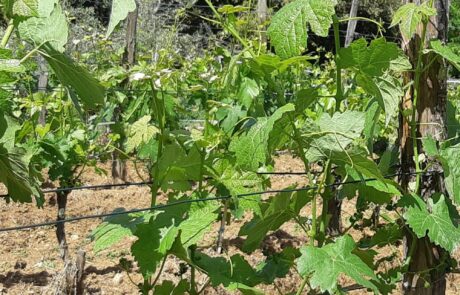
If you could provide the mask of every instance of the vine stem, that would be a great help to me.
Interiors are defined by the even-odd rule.
[[[339,20],[336,15],[334,15],[333,20],[333,25],[335,44],[335,52],[336,74],[336,87],[337,85],[336,94],[336,110],[338,110],[340,106],[340,104],[343,99],[342,79],[341,72],[342,70],[338,59],[339,57],[339,53],[341,48],[340,43],[339,21]]]
[[[8,24],[8,26],[5,32],[5,34],[2,39],[0,44],[0,48],[5,48],[8,43],[9,39],[10,39],[15,27],[14,24],[13,20],[10,20]]]
[[[157,157],[155,165],[153,169],[153,183],[151,191],[151,205],[152,207],[156,205],[157,197],[159,189],[161,186],[161,180],[159,176],[160,175],[159,166],[158,164],[163,152],[165,125],[166,122],[165,117],[164,98],[159,98],[153,82],[151,79],[151,85],[154,98],[153,101],[155,111],[159,125],[160,132],[159,137],[158,146]]]
[[[422,64],[423,49],[425,42],[428,22],[424,19],[423,24],[420,48],[419,47],[417,58],[417,63],[415,71],[415,88],[413,102],[412,107],[411,130],[411,135],[413,143],[413,148],[414,160],[416,172],[416,184],[415,191],[417,194],[420,188],[421,177],[420,173],[421,171],[420,164],[418,158],[419,158],[418,145],[416,133],[417,125],[416,121],[418,97],[420,92],[420,81],[422,73],[423,73]]]
[[[297,289],[296,295],[301,295],[308,281],[308,276],[305,276],[305,277],[302,281],[301,285],[298,290]]]
[[[327,223],[327,214],[329,201],[331,197],[329,194],[327,197],[325,192],[322,199],[323,201],[321,217],[320,232],[320,239],[317,246],[321,247],[323,245],[325,238]],[[324,179],[325,183],[329,184],[330,183],[331,173],[331,161],[332,160],[328,159],[325,166],[324,177]]]
[[[167,260],[168,255],[165,255],[164,257],[158,273],[156,277],[151,285],[153,287],[155,286],[160,278],[164,268],[165,264]]]

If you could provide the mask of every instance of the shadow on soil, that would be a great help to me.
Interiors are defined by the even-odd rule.
[[[43,271],[36,273],[26,274],[21,271],[11,271],[5,274],[0,274],[0,282],[6,289],[20,283],[32,284],[36,286],[46,286],[48,283],[51,276],[47,271]]]

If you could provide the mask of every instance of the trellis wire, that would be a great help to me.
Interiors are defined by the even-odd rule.
[[[266,194],[289,193],[313,190],[321,187],[316,185],[317,186],[308,186],[300,188],[273,190],[262,191],[250,193],[240,194],[234,196],[230,195],[195,199],[185,200],[169,203],[146,208],[135,209],[124,211],[108,213],[89,215],[82,216],[53,221],[34,224],[13,227],[1,228],[0,233],[30,229],[61,224],[64,223],[74,222],[83,220],[117,216],[121,215],[137,213],[149,211],[155,211],[179,205],[220,200],[227,200],[233,198],[242,199],[247,197],[258,196]],[[376,178],[369,178],[364,179],[341,182],[323,186],[325,188],[331,188],[351,184],[364,183],[379,180]],[[390,178],[405,175],[413,175],[422,174],[426,175],[431,174],[436,174],[440,172],[426,172],[400,173],[384,176],[386,178]]]

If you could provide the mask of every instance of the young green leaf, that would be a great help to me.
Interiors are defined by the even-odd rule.
[[[306,246],[301,249],[302,256],[297,261],[298,265],[297,267],[301,277],[310,276],[310,284],[313,289],[319,288],[322,292],[326,292],[334,293],[337,289],[337,281],[341,275],[345,275],[364,287],[371,289],[378,294],[378,289],[375,283],[378,280],[372,269],[357,256],[351,252],[357,247],[351,236],[346,235],[339,238],[333,243],[327,245],[321,248],[317,248],[313,246]]]
[[[335,13],[336,0],[296,0],[284,6],[273,18],[270,26],[267,32],[276,51],[279,56],[284,59],[299,55],[305,48],[307,44],[307,36],[308,30],[307,23],[315,34],[325,37],[329,35],[329,29],[333,21],[332,17]]]
[[[445,59],[450,63],[458,70],[460,70],[460,56],[455,53],[449,45],[443,45],[440,40],[433,40],[435,41],[431,41],[430,46],[431,44],[431,50],[440,56]]]
[[[409,39],[413,37],[418,27],[421,23],[424,17],[430,17],[436,15],[436,9],[428,6],[430,1],[426,1],[422,4],[408,3],[400,7],[395,13],[390,27],[398,25],[403,36],[407,39]]]
[[[139,148],[142,144],[146,143],[159,132],[159,129],[150,123],[151,119],[151,115],[146,115],[135,122],[130,126],[128,134],[128,138],[126,142],[126,152],[130,153],[135,149]]]
[[[403,216],[406,219],[407,223],[417,236],[420,238],[427,236],[429,237],[430,241],[442,247],[452,253],[457,247],[460,242],[460,229],[459,229],[456,221],[454,221],[450,213],[449,205],[443,195],[437,196],[436,200],[432,198],[427,199],[428,205],[418,196],[414,194],[403,197],[400,201],[400,204],[404,206],[406,210]],[[431,208],[431,212],[428,210],[428,206]]]
[[[239,91],[237,97],[239,102],[248,109],[254,104],[254,101],[260,93],[260,90],[258,85],[257,82],[252,79],[245,77],[244,77],[241,82]]]
[[[13,5],[13,9],[12,10],[14,15],[23,17],[27,17],[38,16],[38,0],[15,0]]]
[[[136,8],[136,1],[134,0],[113,0],[112,3],[112,7],[110,19],[106,35],[106,37],[109,37],[118,24],[126,18],[130,12],[133,12]]]

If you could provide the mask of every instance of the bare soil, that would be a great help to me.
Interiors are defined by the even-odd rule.
[[[0,233],[0,294],[54,294],[53,288],[56,277],[63,268],[63,263],[60,258],[54,226],[35,229]],[[135,284],[142,282],[142,277],[134,270],[128,274],[119,267],[120,258],[133,259],[129,255],[130,246],[135,239],[126,239],[110,249],[95,254],[89,235],[100,223],[99,218],[66,224],[66,229],[70,252],[73,256],[80,249],[86,251],[85,285],[87,294],[138,294]],[[67,209],[67,217],[106,213],[122,207],[126,209],[145,208],[150,206],[150,195],[148,187],[130,187],[105,190],[89,190],[75,191],[70,194]],[[296,223],[287,223],[277,231],[272,233],[265,239],[261,249],[247,256],[240,250],[243,240],[238,237],[239,228],[252,217],[248,214],[241,220],[236,220],[226,227],[224,236],[225,256],[230,256],[237,253],[242,254],[253,267],[265,259],[262,251],[279,251],[288,245],[298,247],[307,242],[307,236]],[[39,209],[33,204],[7,204],[4,200],[0,200],[0,228],[9,227],[55,220],[57,212],[56,197],[50,193],[46,198],[46,203],[43,209]],[[298,289],[301,279],[293,269],[286,278],[276,280],[275,285],[261,287],[266,294],[287,294]],[[275,167],[277,171],[303,171],[302,163],[288,155],[280,155],[277,159]],[[272,189],[282,189],[292,184],[305,185],[308,181],[302,176],[272,176]],[[219,226],[218,222],[199,245],[200,250],[216,257],[216,239]],[[82,185],[113,183],[112,177],[106,175],[100,175],[91,170],[87,170],[82,175]],[[176,281],[181,278],[179,261],[171,257],[167,261],[162,279]],[[448,275],[448,294],[460,294],[460,275]],[[354,201],[345,201],[343,208],[343,224],[346,228],[349,224],[348,218],[354,213]],[[380,249],[378,256],[386,256],[394,252],[397,260],[402,258],[402,247]],[[231,294],[222,288],[207,287],[203,294]],[[132,164],[128,163],[129,181],[141,181]],[[356,240],[369,233],[352,230],[349,232]],[[340,280],[342,285],[353,285],[351,281],[344,277]],[[198,286],[203,285],[207,279],[203,276],[198,276]],[[356,290],[352,294],[367,294],[366,290]],[[302,213],[310,215],[310,208],[306,207]],[[106,171],[110,171],[109,165],[101,165]],[[400,261],[388,262],[388,267]],[[189,271],[181,276],[190,276]],[[4,189],[0,188],[0,193],[5,193]],[[460,258],[460,252],[454,256]]]

